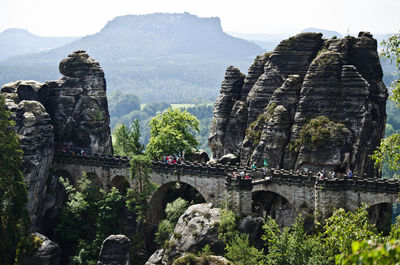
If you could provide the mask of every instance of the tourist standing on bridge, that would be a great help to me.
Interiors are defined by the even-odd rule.
[[[349,169],[351,168],[348,168],[346,174],[347,174],[347,178],[349,179],[353,179],[353,172]]]

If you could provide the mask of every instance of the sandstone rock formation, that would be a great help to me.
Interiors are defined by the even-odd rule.
[[[7,107],[12,113],[12,117],[16,122],[15,130],[19,136],[22,149],[24,153],[23,160],[23,172],[28,188],[28,208],[33,226],[33,231],[42,231],[42,222],[48,222],[52,220],[43,220],[44,215],[55,217],[54,211],[51,215],[47,214],[60,204],[60,188],[50,172],[55,148],[70,145],[79,150],[84,150],[89,153],[112,154],[111,134],[109,127],[109,117],[106,94],[106,85],[103,72],[99,64],[95,61],[84,51],[76,51],[60,62],[60,72],[64,75],[59,80],[42,83],[34,81],[18,81],[7,84],[2,87],[1,91],[5,98]]]
[[[198,204],[190,206],[179,219],[177,224],[175,227],[173,235],[170,240],[168,248],[157,250],[149,259],[146,263],[146,265],[160,264],[166,264],[174,259],[178,258],[188,252],[195,253],[202,250],[203,247],[207,244],[209,245],[212,252],[218,254],[224,253],[224,244],[218,237],[218,227],[220,220],[220,208],[212,208],[212,203],[208,204]]]
[[[343,171],[349,167],[357,175],[380,176],[373,167],[373,163],[369,157],[375,149],[383,135],[386,118],[385,106],[388,93],[382,81],[382,71],[377,52],[377,43],[370,33],[360,32],[359,37],[348,37],[341,39],[323,39],[321,33],[302,33],[281,42],[273,52],[258,56],[245,77],[237,68],[228,67],[214,110],[214,119],[211,126],[209,141],[215,161],[230,153],[238,157],[243,166],[255,160],[258,166],[262,166],[262,161],[266,158],[270,167],[289,169],[304,169],[319,170],[323,168],[327,170]]]
[[[38,249],[36,251],[32,256],[28,257],[24,257],[22,264],[23,265],[56,265],[60,264],[61,252],[61,250],[59,246],[55,243],[50,240],[46,237],[38,233],[34,233],[34,237],[39,237],[42,242]]]
[[[129,265],[130,263],[129,257],[130,245],[130,240],[124,235],[111,235],[105,239],[102,245],[99,257],[98,265]]]
[[[16,89],[14,92],[14,86],[4,86],[2,90],[6,98],[6,105],[12,114],[12,118],[16,121],[15,129],[20,139],[20,144],[23,151],[23,172],[28,189],[28,201],[27,208],[30,214],[33,226],[33,230],[36,231],[36,225],[42,215],[44,208],[44,197],[54,153],[54,134],[49,115],[46,111],[44,107],[40,102],[31,100],[20,100]],[[24,88],[37,87],[40,83],[32,82],[18,82]],[[22,96],[20,98],[29,98]]]

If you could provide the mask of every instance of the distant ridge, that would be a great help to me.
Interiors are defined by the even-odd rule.
[[[40,81],[55,79],[59,77],[57,70],[58,62],[73,51],[81,49],[86,50],[90,56],[99,61],[105,72],[109,91],[127,91],[132,92],[139,96],[143,102],[155,101],[180,102],[193,98],[215,98],[226,68],[230,65],[244,66],[247,71],[247,66],[262,49],[254,43],[241,39],[233,37],[223,32],[219,17],[203,18],[187,13],[157,13],[145,15],[129,15],[117,17],[107,23],[101,31],[95,34],[84,37],[58,48],[35,54],[13,57],[0,63],[0,72],[7,73],[0,77],[0,85],[18,79],[32,79]]]
[[[62,46],[75,40],[80,37],[43,37],[35,35],[24,29],[10,28],[0,33],[0,61],[12,56],[20,55],[30,53],[36,53],[41,51],[48,50]]]

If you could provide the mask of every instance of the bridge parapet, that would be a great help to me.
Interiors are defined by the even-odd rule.
[[[219,178],[225,178],[227,173],[226,172],[226,168],[220,165],[211,165],[203,163],[193,163],[191,162],[174,164],[164,163],[166,162],[153,161],[152,166],[152,170],[154,171],[178,174],[176,173],[185,174],[195,174],[201,176],[207,176]]]
[[[130,167],[129,163],[130,159],[127,157],[116,156],[106,155],[94,154],[88,155],[72,154],[70,153],[57,151],[54,155],[54,161],[59,162],[73,163],[77,163],[85,165],[107,166],[118,167]]]
[[[271,171],[262,179],[257,178],[253,179],[253,185],[264,184],[272,182],[273,183],[310,186],[316,185],[328,190],[354,190],[359,191],[382,192],[393,194],[399,193],[400,189],[400,181],[393,179],[367,178],[361,178],[355,177],[352,179],[342,179],[338,178],[332,179],[321,179],[319,178],[311,172],[307,173],[306,172],[296,173],[288,171],[271,169]]]

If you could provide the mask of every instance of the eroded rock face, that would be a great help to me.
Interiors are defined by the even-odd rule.
[[[58,181],[50,173],[55,148],[65,145],[70,145],[78,149],[83,149],[89,153],[112,154],[111,135],[109,125],[109,117],[106,93],[106,85],[103,72],[99,64],[95,61],[84,51],[76,51],[60,62],[60,72],[65,75],[58,80],[44,83],[33,81],[17,81],[2,86],[1,91],[5,98],[7,107],[12,113],[12,117],[16,122],[15,129],[20,139],[21,146],[24,153],[23,158],[23,172],[28,188],[28,208],[31,218],[34,231],[43,231],[42,227],[51,222],[62,202],[62,187],[58,186]]]
[[[53,158],[54,150],[54,134],[49,115],[46,111],[44,107],[40,102],[31,100],[19,100],[18,96],[15,97],[15,102],[12,98],[16,95],[5,94],[7,108],[12,112],[12,118],[16,121],[15,129],[20,139],[20,144],[23,151],[23,172],[28,189],[28,199],[27,208],[31,218],[33,231],[40,229],[40,220],[45,209],[45,203],[44,198],[46,194],[48,176],[49,176]]]
[[[358,37],[347,37],[343,39],[323,39],[321,33],[303,33],[281,42],[273,52],[257,57],[241,87],[229,85],[238,81],[241,74],[232,67],[228,68],[219,97],[214,106],[214,121],[211,129],[209,141],[213,154],[213,159],[217,160],[230,153],[237,155],[242,165],[255,161],[260,167],[265,157],[270,167],[290,169],[322,169],[342,171],[349,167],[358,175],[378,176],[369,157],[375,149],[383,135],[386,118],[385,106],[387,97],[387,90],[382,81],[382,71],[377,52],[377,43],[370,33],[361,32]],[[318,116],[327,117],[329,121],[344,127],[341,134],[335,134],[328,137],[319,146],[293,145],[300,142],[302,128]],[[261,64],[264,68],[261,74]]]
[[[39,265],[37,264],[46,265],[56,265],[60,264],[61,253],[61,249],[60,248],[57,244],[53,242],[43,235],[42,235],[38,233],[34,233],[34,236],[39,237],[42,241],[41,245],[39,247],[35,253],[30,257],[25,257],[23,260],[22,264],[25,265]]]
[[[125,235],[111,235],[105,239],[102,245],[99,257],[98,265],[129,265],[130,263],[129,259],[130,241]]]
[[[213,208],[211,203],[207,204],[198,204],[190,206],[179,219],[177,225],[175,226],[174,233],[169,242],[169,247],[166,249],[157,250],[149,259],[146,263],[146,265],[160,264],[166,264],[170,261],[183,255],[187,252],[195,253],[199,251],[207,244],[209,245],[212,252],[218,254],[222,254],[224,250],[224,244],[218,237],[218,228],[221,213],[219,208]]]
[[[93,59],[84,51],[76,51],[61,61],[59,68],[63,76],[59,80],[46,82],[43,87],[47,92],[47,97],[43,103],[51,116],[55,131],[55,139],[57,144],[67,145],[71,145],[82,148],[88,152],[94,153],[111,154],[112,150],[111,136],[109,125],[109,115],[106,94],[106,83],[103,72],[98,62]]]

